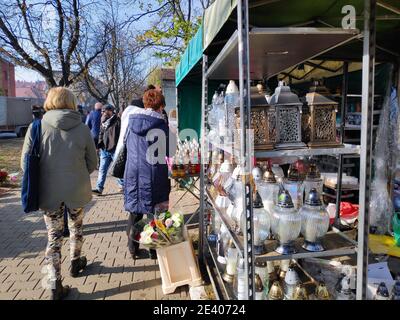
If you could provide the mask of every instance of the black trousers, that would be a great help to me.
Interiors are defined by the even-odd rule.
[[[134,229],[133,226],[139,221],[143,218],[143,214],[129,213],[128,221],[127,224],[127,228],[128,244],[129,252],[133,255],[134,255],[138,254],[139,248],[139,243],[133,240],[138,235],[139,231]],[[150,249],[150,255],[154,255],[156,254],[156,250]]]

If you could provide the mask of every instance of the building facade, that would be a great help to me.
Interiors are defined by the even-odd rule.
[[[15,97],[16,95],[15,73],[15,69],[14,65],[5,59],[4,60],[1,56],[0,59],[0,95],[3,96]]]

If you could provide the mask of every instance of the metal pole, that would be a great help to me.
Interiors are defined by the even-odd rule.
[[[205,137],[206,133],[205,126],[206,122],[208,99],[208,81],[206,77],[207,70],[208,64],[208,59],[207,55],[203,55],[202,69],[202,94],[201,117],[201,133],[200,131],[201,139],[201,148],[200,181],[200,202],[199,225],[199,262],[204,263],[205,246],[207,234],[207,214],[205,214],[205,175],[204,175],[206,156],[206,141]]]
[[[251,165],[251,143],[249,140],[248,130],[250,129],[250,87],[249,33],[248,14],[248,0],[237,0],[238,29],[238,45],[239,67],[239,80],[240,102],[240,123],[241,127],[240,160],[245,169],[245,181],[243,181],[243,210],[246,216],[246,223],[244,233],[244,259],[245,271],[248,276],[246,279],[248,292],[247,297],[250,301],[255,298],[254,274],[253,227],[253,202],[252,195],[253,191],[250,183]]]
[[[348,63],[346,60],[343,65],[343,75],[342,88],[341,111],[340,136],[340,144],[344,142],[346,110],[347,104],[348,82]],[[341,230],[340,215],[340,208],[342,188],[343,161],[343,155],[339,155],[338,164],[337,184],[336,193],[336,206],[335,223],[335,227]]]
[[[369,224],[369,211],[371,171],[372,137],[373,133],[372,126],[374,102],[374,84],[375,62],[375,41],[376,39],[375,26],[376,0],[364,0],[364,24],[362,84],[362,112],[361,135],[360,172],[359,222],[358,231],[357,277],[357,300],[366,299],[366,293],[368,277],[368,246]]]

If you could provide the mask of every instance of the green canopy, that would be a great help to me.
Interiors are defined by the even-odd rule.
[[[237,0],[216,0],[205,12],[200,29],[190,42],[176,70],[176,83],[178,94],[178,101],[181,96],[178,112],[179,128],[200,128],[201,101],[201,59],[203,51],[207,56],[210,65],[237,28],[237,18],[236,10]],[[345,15],[341,10],[346,5],[354,6],[356,13],[356,28],[363,30],[363,18],[364,0],[249,0],[249,21],[250,27],[295,27],[299,26],[322,27],[342,27],[342,20]],[[396,41],[400,32],[400,0],[386,0],[377,4],[376,18],[377,44],[376,61],[397,61],[400,57],[400,42]],[[331,60],[335,61],[346,60],[357,62],[361,61],[362,53],[362,41],[358,39],[334,49],[317,58],[322,62]],[[189,82],[191,87],[190,91],[186,92]],[[181,94],[187,95],[184,99]]]

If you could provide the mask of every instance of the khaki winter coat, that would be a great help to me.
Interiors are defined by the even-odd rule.
[[[62,202],[71,209],[80,208],[87,204],[92,199],[90,175],[95,169],[97,165],[97,158],[95,146],[88,127],[82,123],[80,112],[64,109],[62,110],[53,110],[46,112],[42,120],[42,127],[40,155],[40,188],[39,205],[40,209],[47,211],[57,210]],[[24,159],[27,152],[29,152],[31,144],[31,126],[29,126],[25,139],[21,159],[21,167],[24,171]]]

